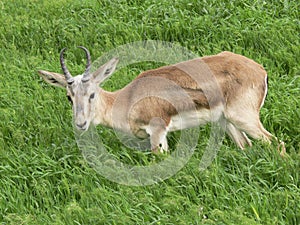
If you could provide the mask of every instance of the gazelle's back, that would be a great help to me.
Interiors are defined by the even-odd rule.
[[[246,96],[250,94],[254,95],[250,99],[257,110],[261,107],[265,97],[267,89],[267,73],[261,65],[252,60],[241,55],[225,51],[217,55],[203,57],[168,66],[164,66],[159,68],[142,72],[135,80],[148,77],[158,77],[170,80],[170,81],[174,82],[186,91],[190,95],[195,95],[193,90],[202,92],[205,84],[194,79],[193,76],[201,76],[204,81],[205,77],[214,76],[214,81],[216,81],[225,101],[225,106],[230,106],[240,100],[243,96],[249,98]],[[203,93],[199,98],[201,98],[201,104],[206,106],[209,105],[207,101],[204,101]],[[192,74],[193,66],[197,73]],[[183,70],[184,66],[189,69]]]

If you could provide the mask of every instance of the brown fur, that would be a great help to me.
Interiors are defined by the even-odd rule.
[[[203,108],[212,109],[223,102],[225,107],[223,114],[231,125],[227,131],[234,141],[242,148],[247,144],[251,144],[250,140],[246,136],[245,132],[256,138],[270,139],[272,135],[263,128],[259,120],[259,112],[260,106],[265,96],[266,85],[265,80],[267,74],[263,67],[252,60],[240,55],[229,52],[223,52],[214,56],[208,56],[188,61],[143,72],[127,86],[115,93],[115,99],[122,99],[121,102],[124,102],[119,110],[124,112],[129,117],[121,119],[127,120],[130,125],[130,130],[135,134],[139,136],[145,136],[146,132],[142,132],[142,127],[150,123],[151,119],[157,117],[163,119],[166,127],[168,126],[172,116],[176,115],[180,111],[190,111]],[[184,98],[175,99],[175,106],[165,99],[161,99],[155,95],[163,91],[167,91],[168,95],[177,98],[171,95],[178,89],[182,88],[192,101],[188,101]],[[218,85],[213,84],[214,81],[208,77],[213,77]],[[136,100],[140,96],[144,96],[141,101]],[[132,108],[125,108],[132,105]],[[198,83],[194,78],[198,78]],[[160,78],[164,84],[161,84]]]
[[[196,65],[198,63],[200,64],[204,62],[207,65],[218,82],[224,96],[226,105],[229,105],[235,103],[235,101],[240,99],[245,88],[257,88],[257,94],[256,107],[259,111],[259,107],[264,97],[265,85],[265,77],[268,75],[262,66],[252,60],[240,55],[225,51],[217,55],[204,57],[180,63],[181,64],[186,64],[188,63]],[[135,80],[143,78],[156,76],[171,80],[187,91],[198,107],[210,107],[202,90],[201,84],[197,84],[192,78],[191,76],[177,67],[178,63],[174,65],[161,67],[156,69],[146,71],[141,73]],[[206,76],[199,71],[199,74]]]

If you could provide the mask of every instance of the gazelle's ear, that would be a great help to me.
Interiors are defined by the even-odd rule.
[[[111,76],[116,68],[116,64],[117,65],[119,61],[118,58],[114,58],[112,59],[102,66],[97,70],[92,75],[95,80],[95,82],[99,84],[103,82],[103,81]]]
[[[52,72],[41,70],[38,71],[38,72],[41,77],[48,83],[54,86],[65,88],[67,86],[67,82],[64,75]]]

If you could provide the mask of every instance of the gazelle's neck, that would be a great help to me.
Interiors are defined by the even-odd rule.
[[[94,125],[96,125],[100,124],[108,127],[112,127],[112,108],[116,99],[118,95],[118,91],[114,92],[109,92],[102,89],[100,89],[99,92],[99,96],[100,96],[96,103],[95,110],[95,116],[93,121]]]

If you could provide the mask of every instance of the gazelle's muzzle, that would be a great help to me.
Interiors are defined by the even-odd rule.
[[[77,129],[82,130],[87,130],[89,126],[90,122],[89,117],[90,112],[89,111],[89,105],[83,101],[79,101],[78,103],[78,98],[75,104],[77,105],[73,105],[73,110],[74,122],[76,126]]]

